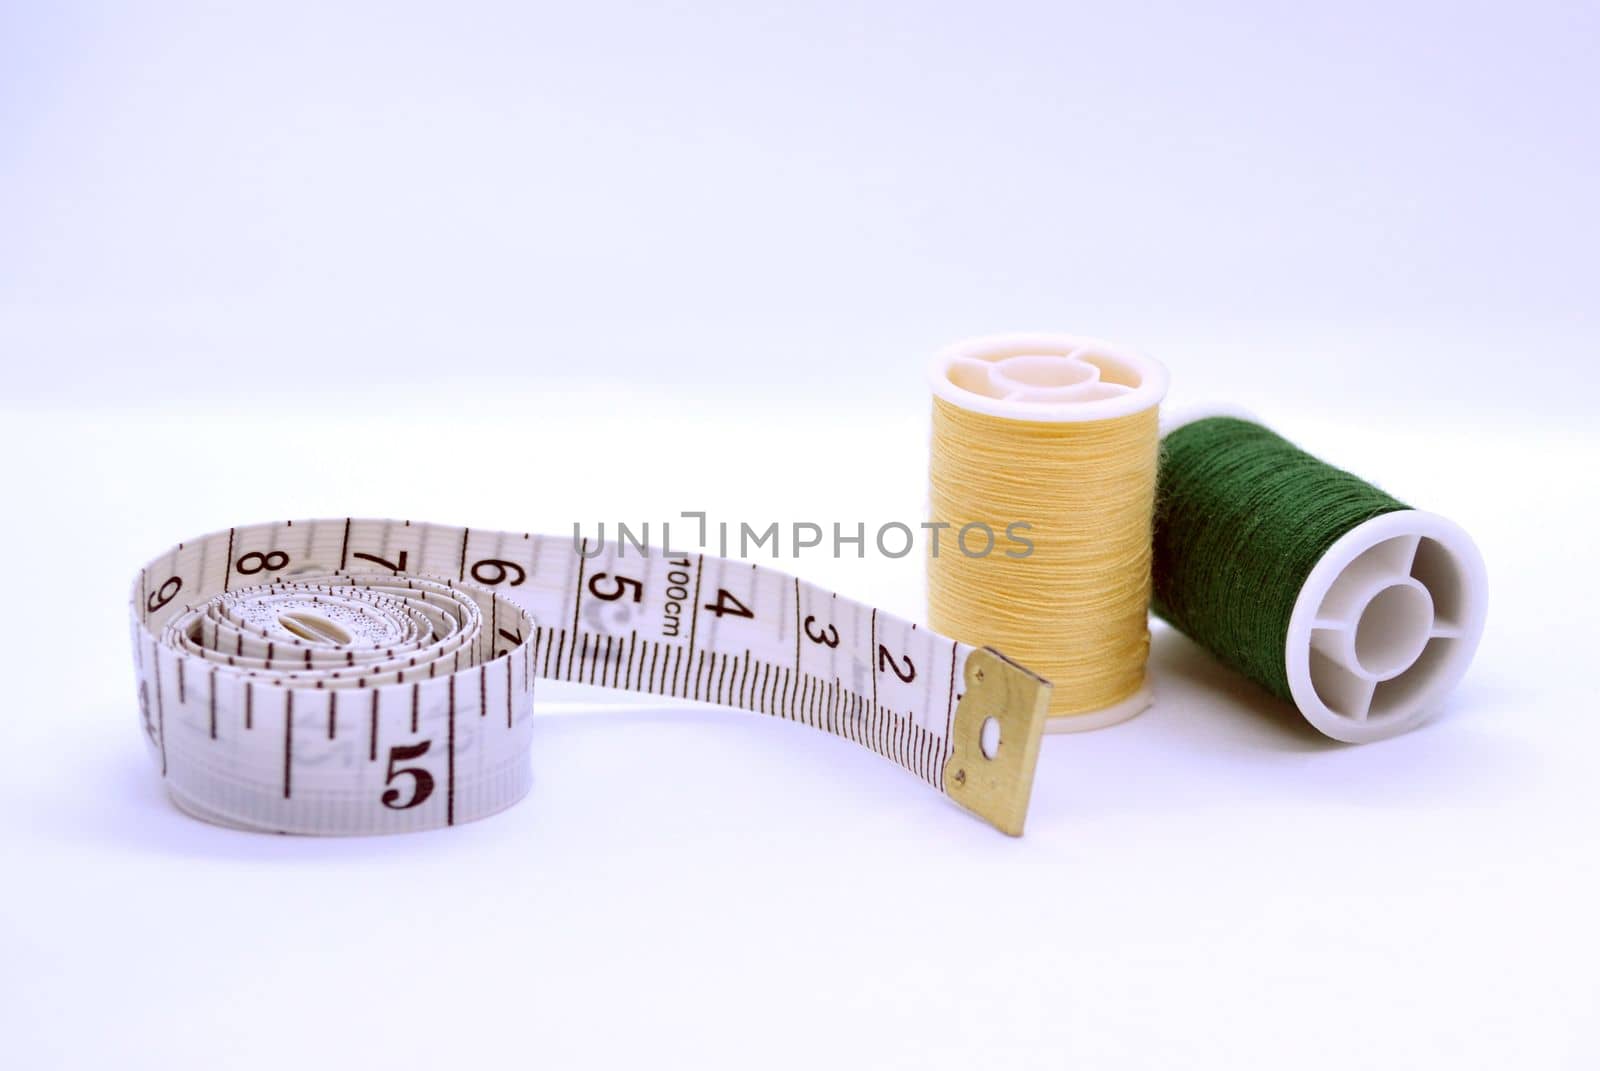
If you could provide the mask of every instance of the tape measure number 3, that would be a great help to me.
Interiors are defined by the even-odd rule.
[[[303,834],[370,834],[435,828],[488,816],[518,801],[530,788],[534,683],[541,677],[706,702],[787,718],[845,737],[894,762],[1007,834],[1022,833],[1051,685],[992,649],[972,647],[765,567],[699,554],[639,550],[552,537],[400,521],[345,519],[278,522],[238,528],[179,544],[141,569],[129,604],[140,709],[146,740],[175,803],[198,818],[237,828]]]

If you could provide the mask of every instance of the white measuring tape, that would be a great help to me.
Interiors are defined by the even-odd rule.
[[[517,802],[530,788],[534,681],[547,678],[703,701],[796,720],[850,739],[889,759],[1009,834],[1021,834],[1049,698],[1049,684],[991,649],[970,647],[768,568],[710,556],[404,521],[340,519],[272,523],[232,529],[178,545],[142,569],[131,594],[131,621],[143,730],[172,798],[183,810],[209,821],[246,829],[308,834],[366,834],[424,829],[479,819]]]

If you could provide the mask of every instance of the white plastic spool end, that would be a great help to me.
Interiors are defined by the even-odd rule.
[[[1166,395],[1170,378],[1164,366],[1147,356],[1099,339],[1050,333],[1020,333],[973,338],[956,344],[937,355],[928,376],[934,395],[953,405],[992,416],[1030,422],[1084,422],[1115,419],[1157,407]],[[1096,729],[1128,720],[1151,706],[1154,696],[1147,680],[1136,693],[1103,710],[1049,718],[1044,731],[1058,733]]]
[[[1354,528],[1334,543],[1311,570],[1296,600],[1286,637],[1285,660],[1293,701],[1309,722],[1328,736],[1349,743],[1371,742],[1408,731],[1432,717],[1472,660],[1484,626],[1487,599],[1485,566],[1473,540],[1452,521],[1424,511],[1404,510],[1378,516]]]
[[[1147,677],[1137,691],[1128,697],[1106,708],[1085,713],[1052,717],[1046,720],[1045,732],[1055,734],[1082,732],[1108,727],[1129,720],[1154,705],[1154,693]]]
[[[1166,368],[1149,357],[1098,339],[1049,333],[1021,333],[974,338],[955,344],[937,355],[928,376],[934,394],[953,405],[998,417],[1037,422],[1083,422],[1118,418],[1158,406],[1166,394],[1169,378]]]

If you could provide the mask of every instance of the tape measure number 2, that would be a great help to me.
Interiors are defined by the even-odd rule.
[[[431,828],[484,817],[517,802],[530,786],[534,681],[545,678],[709,702],[803,722],[870,748],[1007,833],[1022,833],[1049,696],[1049,684],[990,648],[974,648],[763,566],[699,554],[633,550],[554,537],[389,520],[335,519],[275,523],[236,528],[180,544],[148,564],[135,580],[130,609],[141,718],[149,748],[177,805],[200,818],[238,828],[308,834],[367,834]]]

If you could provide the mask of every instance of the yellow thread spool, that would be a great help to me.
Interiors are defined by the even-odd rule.
[[[1146,675],[1152,520],[1159,444],[1157,409],[1167,389],[1167,372],[1158,362],[1102,342],[1065,335],[1005,335],[968,340],[941,353],[931,371],[933,422],[930,474],[930,514],[940,536],[939,552],[928,557],[929,625],[964,642],[986,642],[1054,683],[1048,732],[1096,728],[1130,718],[1150,705]],[[997,534],[995,548],[986,555],[968,555],[982,546],[981,529],[964,546],[957,539],[962,528],[981,522]],[[1014,531],[1034,547],[1025,557],[1019,542],[1006,539],[1007,527],[1019,521],[1031,527]]]

